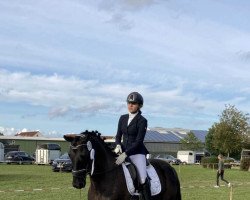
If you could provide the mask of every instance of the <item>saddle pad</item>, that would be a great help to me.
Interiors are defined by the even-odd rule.
[[[150,179],[151,193],[152,196],[154,196],[160,193],[161,191],[161,184],[157,173],[153,166],[151,164],[147,166],[147,173]],[[126,183],[128,190],[131,195],[139,195],[138,191],[135,191],[135,187],[134,186],[133,181],[129,172],[129,171],[126,166],[130,164],[131,163],[123,163],[122,165],[125,177]]]

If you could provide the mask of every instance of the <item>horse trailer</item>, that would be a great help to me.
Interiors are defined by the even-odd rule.
[[[177,154],[177,158],[180,159],[182,163],[187,164],[194,164],[195,162],[195,152],[193,151],[178,151]]]
[[[183,164],[193,164],[198,163],[198,165],[201,161],[202,156],[203,157],[210,156],[210,153],[209,153],[205,151],[192,151],[184,150],[182,151],[178,151],[177,154],[177,158],[181,160]]]
[[[61,153],[61,148],[58,144],[48,143],[46,144],[42,144],[37,147],[36,152],[36,164],[51,164],[53,161],[54,160],[60,157]]]

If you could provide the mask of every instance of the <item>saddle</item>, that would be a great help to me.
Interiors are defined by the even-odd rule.
[[[140,191],[141,191],[141,187],[140,187],[141,185],[139,179],[139,174],[136,168],[135,164],[130,161],[129,161],[126,166],[129,172],[133,182],[133,184],[135,188],[135,190]]]
[[[129,192],[132,196],[139,196],[142,189],[141,186],[139,179],[139,175],[135,165],[130,161],[130,160],[122,164],[122,166],[125,177],[127,188]],[[160,193],[161,191],[161,184],[157,173],[153,166],[147,161],[147,171],[148,179],[150,182],[151,195],[154,196]]]

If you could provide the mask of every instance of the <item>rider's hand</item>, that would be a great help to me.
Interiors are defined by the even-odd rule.
[[[115,163],[118,165],[122,164],[125,160],[127,156],[125,152],[121,154],[120,154],[117,159]]]
[[[114,152],[117,154],[122,154],[122,150],[121,145],[116,145],[116,149],[115,147]]]

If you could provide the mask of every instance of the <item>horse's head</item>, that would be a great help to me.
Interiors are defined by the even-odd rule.
[[[101,134],[96,131],[88,132],[90,131],[86,131],[80,134],[72,134],[64,135],[65,140],[71,143],[69,151],[69,156],[72,162],[72,167],[73,183],[72,183],[74,187],[80,189],[85,187],[86,183],[86,175],[90,173],[90,176],[99,175],[103,174],[110,170],[114,169],[115,163],[115,159],[116,155],[108,146],[101,137]]]
[[[90,155],[91,153],[92,145],[89,139],[89,135],[85,134],[67,134],[69,135],[64,135],[64,139],[69,142],[71,143],[69,151],[69,156],[72,162],[72,170],[73,180],[72,184],[74,188],[80,189],[85,187],[86,183],[86,176],[89,171],[91,163]]]

